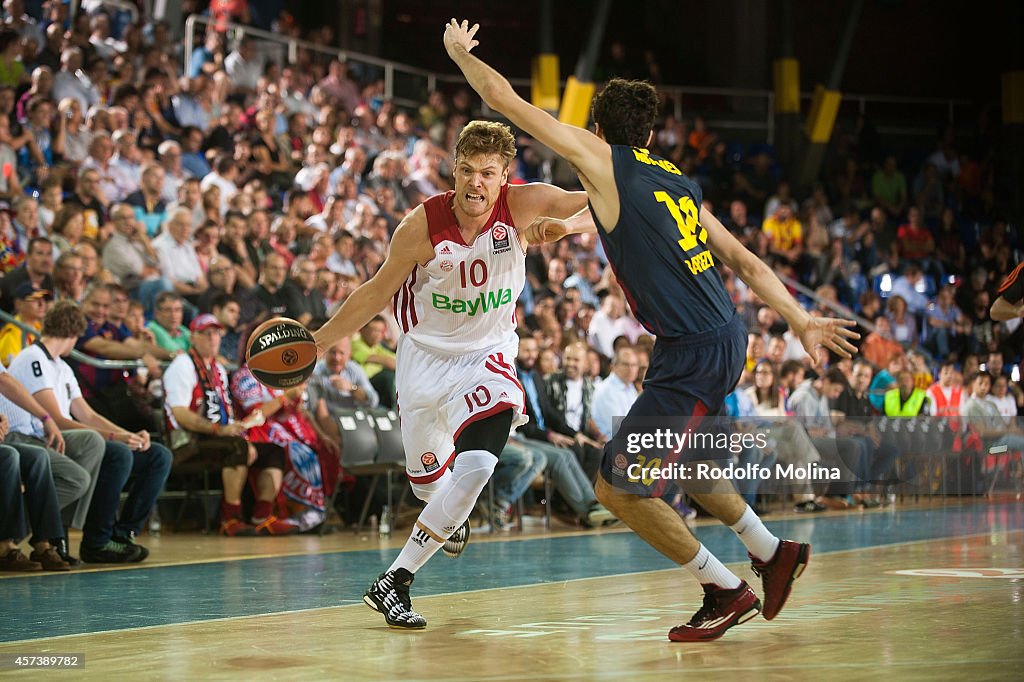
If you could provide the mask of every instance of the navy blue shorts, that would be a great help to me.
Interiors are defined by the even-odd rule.
[[[747,331],[740,317],[735,314],[731,321],[719,328],[696,334],[670,339],[660,338],[656,341],[642,391],[623,421],[627,429],[632,423],[646,429],[654,422],[698,424],[702,418],[723,415],[725,397],[733,390],[739,379],[746,361]],[[675,456],[676,462],[665,461],[671,457],[658,457],[663,461],[655,463],[648,452],[633,454],[626,451],[620,438],[614,437],[605,445],[601,467],[601,476],[618,490],[649,497],[665,495],[672,481],[644,479],[633,480],[624,473],[634,463],[644,466],[662,466],[683,461],[694,453],[682,452]]]

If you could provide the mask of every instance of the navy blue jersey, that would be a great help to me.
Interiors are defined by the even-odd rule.
[[[650,332],[658,336],[675,337],[697,333],[721,327],[732,319],[735,309],[721,280],[707,242],[708,234],[698,221],[702,195],[699,185],[686,177],[669,161],[649,154],[647,150],[625,146],[612,146],[614,174],[620,205],[619,220],[610,235],[594,216],[605,251],[635,317]]]

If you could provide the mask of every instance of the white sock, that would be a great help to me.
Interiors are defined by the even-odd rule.
[[[725,589],[734,589],[740,586],[741,582],[739,578],[728,569],[702,544],[693,560],[682,566],[696,577],[701,584],[714,584]]]
[[[389,572],[399,568],[403,568],[414,574],[425,564],[444,543],[433,538],[430,533],[424,530],[417,521],[409,539],[399,555],[390,567]]]
[[[740,519],[730,527],[736,534],[753,556],[763,562],[770,560],[774,555],[781,541],[771,533],[749,505]]]
[[[446,477],[446,483],[436,490],[417,520],[414,530],[402,551],[389,570],[404,568],[414,573],[425,564],[449,536],[463,524],[471,513],[480,494],[493,472],[498,460],[493,454],[481,450],[461,452],[456,458],[452,474]]]

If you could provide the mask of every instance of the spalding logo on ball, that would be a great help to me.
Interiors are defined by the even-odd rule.
[[[270,388],[287,389],[304,383],[313,372],[317,358],[317,349],[312,335],[303,325],[292,319],[277,316],[265,322],[255,329],[249,337],[246,354],[248,367],[258,381]]]

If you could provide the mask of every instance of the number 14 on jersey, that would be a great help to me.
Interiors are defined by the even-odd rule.
[[[659,202],[665,205],[674,220],[681,235],[678,243],[683,252],[689,252],[698,247],[698,243],[705,246],[707,240],[707,232],[698,222],[699,210],[690,196],[683,196],[676,201],[665,191],[655,191],[654,198]],[[692,273],[696,275],[715,265],[710,251],[704,251],[685,261]]]

